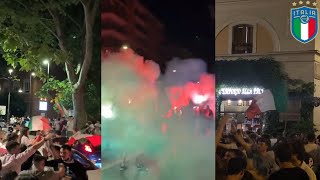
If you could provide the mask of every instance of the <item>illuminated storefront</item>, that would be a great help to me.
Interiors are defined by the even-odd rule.
[[[246,118],[245,113],[254,98],[258,95],[263,93],[264,89],[265,88],[257,87],[224,87],[219,90],[219,94],[218,94],[221,100],[220,111],[221,115],[225,114],[226,113],[230,114],[237,123],[237,128],[246,130],[251,127],[254,131],[261,127],[260,126],[260,121],[258,115],[255,119],[249,120]]]

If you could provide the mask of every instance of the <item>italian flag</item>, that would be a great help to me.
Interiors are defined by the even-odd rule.
[[[294,18],[293,27],[294,33],[296,36],[302,40],[307,40],[313,36],[315,34],[316,30],[316,20],[314,18],[310,18],[308,23],[305,23],[305,24],[301,22],[300,18]]]
[[[28,125],[28,127],[30,131],[36,131],[41,130],[46,131],[51,130],[51,128],[50,123],[48,119],[42,116],[33,116],[30,121]]]
[[[59,110],[62,117],[66,117],[68,113],[68,112],[62,104],[60,104],[58,99],[56,96],[55,101],[55,103],[57,106]]]
[[[276,107],[273,95],[271,91],[269,90],[263,90],[265,91],[261,94],[255,97],[248,109],[247,108],[246,115],[248,119],[253,119],[255,116],[267,111],[274,110],[276,110]]]

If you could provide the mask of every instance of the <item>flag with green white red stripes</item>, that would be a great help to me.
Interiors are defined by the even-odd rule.
[[[318,9],[316,8],[312,8],[304,6],[302,7],[296,8],[292,8],[291,11],[291,32],[294,38],[300,42],[305,43],[307,43],[313,40],[316,36],[318,32]]]

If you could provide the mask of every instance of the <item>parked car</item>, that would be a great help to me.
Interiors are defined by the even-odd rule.
[[[1,118],[0,121],[0,128],[4,128],[7,127],[6,120],[5,120]]]
[[[66,144],[68,144],[78,151],[84,155],[90,160],[98,167],[101,168],[101,136],[87,135],[81,135],[80,138],[72,139],[71,137],[70,141],[67,137],[60,137],[52,139],[53,143],[61,145]]]
[[[87,157],[93,162],[94,162],[97,167],[101,168],[101,136],[87,136],[89,137],[85,137],[75,140],[75,141],[72,145],[72,147],[83,154]]]
[[[73,157],[73,158],[82,164],[87,171],[88,176],[89,180],[98,179],[96,178],[101,179],[100,171],[101,163],[98,166],[93,162],[85,155],[73,148],[72,147]],[[60,145],[55,145],[60,147],[62,146]]]

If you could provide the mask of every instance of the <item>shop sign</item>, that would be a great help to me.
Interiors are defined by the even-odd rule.
[[[224,95],[236,95],[234,96],[241,95],[256,95],[261,94],[263,93],[263,89],[261,88],[221,88],[219,92],[219,94]]]

